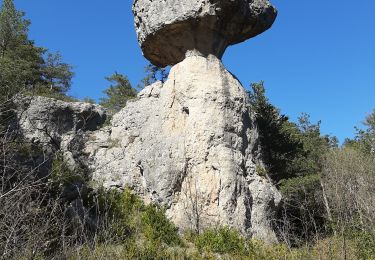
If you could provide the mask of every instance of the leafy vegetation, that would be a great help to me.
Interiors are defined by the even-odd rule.
[[[244,240],[238,232],[227,227],[223,227],[215,230],[206,230],[201,234],[197,235],[194,240],[194,244],[195,244],[199,251],[205,251],[223,254],[235,254],[233,253],[239,254],[243,253],[245,249],[244,246]]]
[[[280,114],[280,110],[273,106],[266,97],[263,82],[251,85],[250,99],[256,113],[256,118],[260,132],[260,139],[268,175],[275,181],[283,195],[283,204],[275,224],[278,230],[279,237],[289,248],[307,246],[319,243],[323,239],[332,237],[337,241],[342,241],[342,248],[349,247],[348,243],[353,243],[357,246],[352,250],[357,256],[364,254],[361,258],[366,259],[374,257],[374,252],[370,250],[373,246],[368,245],[375,238],[373,221],[375,221],[373,209],[374,201],[374,166],[373,148],[375,144],[375,111],[367,117],[364,123],[365,129],[357,129],[357,137],[353,140],[347,140],[343,147],[338,147],[336,137],[322,136],[320,132],[320,122],[314,124],[310,122],[308,115],[302,115],[296,123],[291,122],[287,116]],[[361,248],[359,244],[366,245]]]
[[[298,123],[294,123],[289,120],[288,116],[281,114],[279,109],[271,104],[265,94],[265,88],[263,82],[251,84],[251,91],[249,92],[250,100],[256,114],[256,121],[259,128],[263,157],[267,165],[268,174],[276,183],[281,184],[283,180],[289,179],[295,177],[305,176],[311,174],[316,174],[321,171],[324,154],[332,147],[337,146],[337,140],[333,137],[325,136],[321,136],[320,129],[320,122],[315,124],[311,123],[308,115],[304,114],[298,119]]]

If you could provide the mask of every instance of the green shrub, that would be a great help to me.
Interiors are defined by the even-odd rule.
[[[98,232],[99,242],[103,242],[109,239],[114,243],[121,243],[132,237],[136,234],[139,227],[139,213],[144,206],[143,202],[135,195],[131,193],[129,189],[126,189],[122,192],[115,190],[111,190],[107,191],[103,189],[99,189],[93,201],[97,216],[100,221],[100,229]]]
[[[130,239],[143,239],[145,243],[148,243],[150,248],[155,247],[160,244],[175,245],[181,245],[181,240],[177,233],[177,229],[167,218],[165,214],[165,210],[161,209],[154,205],[145,205],[139,196],[135,195],[128,188],[123,191],[112,190],[108,191],[101,190],[99,191],[96,199],[97,203],[97,210],[99,218],[108,219],[103,228],[107,237],[117,237],[116,242],[124,242]],[[103,240],[106,240],[105,236]]]
[[[375,259],[375,236],[365,231],[354,231],[349,234],[350,240],[354,242],[355,248],[355,253],[359,260],[360,259]]]
[[[229,254],[233,253],[240,254],[244,251],[245,247],[244,246],[244,238],[236,231],[228,227],[224,227],[216,229],[209,229],[205,231],[201,234],[196,236],[195,240],[195,244],[200,251],[211,251],[217,253],[225,254]]]
[[[58,186],[64,186],[77,183],[78,182],[83,182],[85,181],[85,177],[82,171],[78,170],[72,170],[64,159],[62,155],[56,153],[55,157],[52,162],[52,166],[50,172],[50,182]]]
[[[257,240],[249,240],[246,244],[246,258],[249,259],[255,259],[253,260],[264,259],[270,260],[277,259],[293,259],[289,256],[288,258],[287,256],[289,252],[288,248],[285,245],[281,244],[267,245],[261,241]]]
[[[165,210],[157,207],[153,205],[148,205],[150,206],[146,206],[145,210],[142,215],[142,225],[144,234],[146,238],[152,241],[159,242],[163,242],[169,245],[181,245],[181,240],[177,233],[177,229],[167,218],[165,214]]]

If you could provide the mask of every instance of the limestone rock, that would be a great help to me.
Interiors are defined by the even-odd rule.
[[[168,215],[180,229],[202,229],[220,224],[232,226],[248,236],[254,236],[269,242],[277,241],[270,223],[281,199],[280,194],[265,176],[259,176],[256,169],[262,166],[261,155],[258,143],[258,133],[246,91],[235,77],[226,70],[219,59],[212,55],[207,58],[199,56],[191,56],[173,67],[167,81],[163,84],[159,82],[147,87],[138,95],[138,99],[130,103],[113,118],[110,126],[94,132],[88,137],[84,152],[89,156],[87,161],[96,182],[108,188],[122,188],[129,186],[147,201],[166,205]]]
[[[106,119],[106,114],[104,109],[100,106],[81,102],[66,102],[50,98],[38,96],[20,96],[14,100],[17,108],[18,123],[23,135],[29,140],[48,146],[52,146],[56,149],[61,149],[61,143],[70,135],[74,137],[79,131],[93,131],[98,129],[103,124]]]
[[[14,100],[18,119],[18,128],[24,137],[32,142],[40,145],[48,154],[52,154],[58,151],[63,155],[65,160],[72,170],[87,168],[86,160],[87,158],[83,153],[84,147],[87,140],[88,132],[98,130],[105,121],[107,117],[105,109],[98,105],[81,102],[67,102],[51,98],[39,96],[20,96]],[[75,196],[71,194],[68,196]]]
[[[195,50],[205,56],[212,54],[220,58],[228,46],[239,43],[255,36],[270,28],[274,21],[277,13],[275,8],[266,0],[155,0],[134,0],[133,11],[135,18],[135,22],[138,39],[145,57],[157,66],[173,65],[181,61],[185,58],[186,52]]]

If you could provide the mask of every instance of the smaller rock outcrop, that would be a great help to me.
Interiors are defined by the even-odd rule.
[[[86,159],[83,153],[84,145],[87,140],[87,133],[96,130],[106,121],[107,115],[105,109],[98,105],[81,102],[67,102],[51,98],[36,96],[20,96],[14,100],[16,107],[16,111],[18,119],[18,128],[24,137],[34,143],[39,145],[48,153],[53,153],[58,152],[62,154],[72,170],[84,167],[86,167]]]
[[[81,102],[66,102],[51,98],[36,96],[20,96],[14,100],[17,110],[18,123],[24,137],[30,140],[30,141],[39,143],[43,145],[55,146],[56,149],[60,149],[61,143],[66,135],[76,134],[80,131],[93,131],[98,129],[105,121],[107,116],[104,109],[97,105]]]
[[[98,129],[106,120],[106,111],[100,106],[82,102],[66,102],[51,98],[39,96],[24,96],[18,95],[13,101],[17,119],[13,127],[14,131],[37,148],[33,155],[32,162],[37,165],[33,167],[33,173],[43,179],[54,174],[61,175],[62,179],[66,177],[70,180],[68,182],[59,179],[59,200],[66,205],[65,213],[71,223],[83,223],[92,230],[96,228],[96,219],[84,205],[82,199],[91,188],[85,182],[91,178],[86,164],[87,158],[84,153],[84,148],[89,133]],[[65,167],[53,169],[55,161],[63,160],[70,167],[68,172]],[[70,179],[64,175],[72,173],[81,177],[74,179]],[[28,166],[26,161],[22,159],[16,162]],[[24,172],[29,174],[29,170]]]
[[[275,8],[266,0],[155,0],[134,0],[133,11],[135,18],[135,24],[139,42],[145,57],[155,65],[163,67],[176,64],[184,59],[188,51],[196,51],[205,56],[212,54],[220,59],[228,46],[242,42],[259,34],[270,28],[276,17],[277,13]]]

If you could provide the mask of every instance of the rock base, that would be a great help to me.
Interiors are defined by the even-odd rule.
[[[256,171],[263,168],[258,141],[258,133],[246,91],[235,77],[225,69],[220,60],[214,56],[205,57],[191,56],[172,68],[168,80],[163,84],[159,82],[147,87],[138,95],[138,99],[128,103],[127,107],[114,116],[111,126],[92,133],[88,138],[85,150],[89,157],[88,164],[96,181],[108,188],[121,188],[129,186],[147,201],[166,205],[168,215],[179,228],[184,229],[200,230],[218,225],[224,225],[234,227],[246,235],[256,237],[267,242],[276,242],[276,236],[270,224],[282,196],[265,176],[260,176]]]

